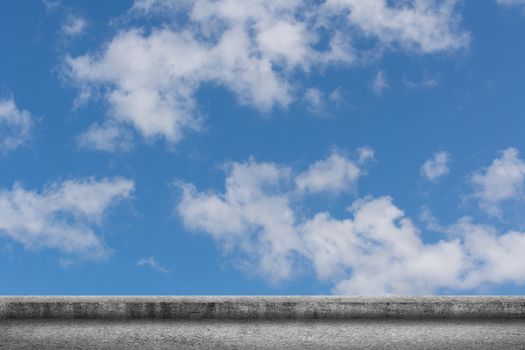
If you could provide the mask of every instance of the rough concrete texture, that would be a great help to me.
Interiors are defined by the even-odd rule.
[[[426,320],[415,321],[403,320],[289,321],[234,321],[212,320],[190,321],[156,320],[2,320],[0,324],[0,349],[37,349],[41,350],[70,349],[266,349],[398,349],[406,350],[419,349],[492,349],[496,350],[517,349],[525,349],[525,326],[522,321]]]
[[[409,320],[426,319],[525,319],[525,297],[391,297],[383,298],[361,297],[329,297],[320,297],[0,297],[0,319],[160,319],[183,320],[337,320],[368,319],[405,319]]]

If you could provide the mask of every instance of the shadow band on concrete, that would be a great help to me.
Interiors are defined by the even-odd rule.
[[[44,297],[34,296],[14,297],[0,297],[0,320],[47,319],[72,319],[129,320],[138,319],[201,320],[293,320],[297,321],[318,320],[372,320],[384,319],[417,320],[423,319],[432,320],[525,320],[525,297],[383,297],[379,298],[365,297],[206,297],[117,297],[74,297],[70,296],[52,297]]]

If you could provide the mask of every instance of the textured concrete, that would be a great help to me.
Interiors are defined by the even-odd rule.
[[[270,348],[293,349],[464,349],[525,349],[525,297],[409,297],[376,298],[336,297],[0,297],[0,349],[247,349],[266,349]]]
[[[228,321],[212,320],[190,321],[152,320],[15,320],[7,321],[0,321],[0,349],[36,349],[40,350],[71,349],[255,349],[395,349],[405,350],[426,349],[475,349],[514,350],[525,349],[525,325],[518,321],[439,321],[429,320],[419,321],[397,320],[314,321]]]
[[[163,319],[182,320],[211,319],[234,320],[314,320],[384,319],[525,319],[525,297],[396,297],[382,298],[360,297],[326,297],[321,297],[0,297],[0,319]]]

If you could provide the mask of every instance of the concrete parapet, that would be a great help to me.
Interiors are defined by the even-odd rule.
[[[220,296],[201,297],[113,296],[81,296],[77,297],[67,296],[12,296],[0,297],[0,320],[17,319],[157,319],[184,320],[338,320],[381,319],[403,319],[414,320],[419,319],[482,320],[525,319],[525,297],[352,297],[324,296],[254,297]]]

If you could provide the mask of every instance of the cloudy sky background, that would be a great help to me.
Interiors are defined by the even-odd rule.
[[[0,3],[0,294],[522,294],[525,290],[525,137],[525,64],[525,0],[288,0],[166,0],[102,1],[30,0]]]

